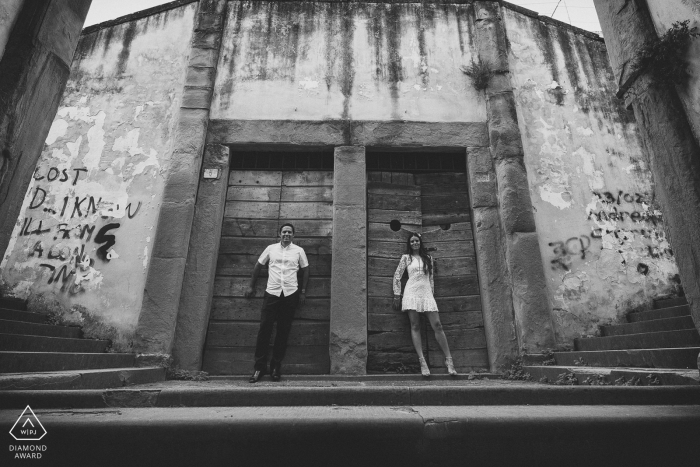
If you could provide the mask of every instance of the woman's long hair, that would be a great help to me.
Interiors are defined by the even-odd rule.
[[[424,273],[429,274],[433,274],[432,260],[430,255],[427,252],[427,250],[424,245],[420,234],[415,233],[411,233],[408,238],[406,244],[406,252],[409,256],[409,258],[412,262],[413,254],[413,250],[410,243],[412,238],[418,238],[420,243],[419,251],[419,255],[423,261],[423,265]]]

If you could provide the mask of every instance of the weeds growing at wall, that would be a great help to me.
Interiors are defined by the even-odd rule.
[[[491,65],[488,61],[483,61],[480,59],[476,62],[472,59],[470,66],[462,66],[461,71],[471,78],[473,87],[478,91],[484,90],[488,87],[490,79],[494,75]]]
[[[516,380],[529,381],[532,379],[530,374],[525,371],[522,364],[523,363],[520,358],[513,363],[509,369],[505,370],[503,377],[509,380]]]
[[[636,70],[648,70],[654,83],[664,85],[684,85],[689,77],[688,64],[685,57],[692,40],[700,35],[695,27],[689,29],[689,20],[673,23],[671,28],[662,36],[646,43],[638,52],[636,58]]]

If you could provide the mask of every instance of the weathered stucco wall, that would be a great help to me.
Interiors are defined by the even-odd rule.
[[[653,180],[642,152],[633,117],[614,96],[617,89],[602,42],[509,9],[504,9],[509,45],[509,58],[528,175],[528,179],[542,255],[554,309],[553,314],[559,344],[569,345],[574,337],[596,334],[598,325],[618,321],[632,308],[648,305],[652,298],[674,291],[677,268],[663,228],[663,216],[655,205]]]
[[[647,0],[649,11],[657,33],[660,37],[673,26],[673,22],[680,22],[688,20],[690,29],[694,27],[700,29],[700,0]],[[677,86],[677,90],[687,114],[690,125],[697,141],[700,141],[700,38],[692,41],[686,56],[689,65],[688,70],[690,77],[684,85]]]
[[[42,296],[57,300],[65,308],[80,304],[104,332],[111,333],[117,347],[126,348],[138,318],[151,250],[150,242],[157,219],[183,83],[197,3],[184,6],[87,34],[81,37],[72,66],[69,82],[26,196],[8,248],[0,264],[2,285],[6,292],[19,297]]]
[[[226,31],[223,39],[211,119],[309,120],[330,119],[474,122],[485,120],[485,106],[482,96],[473,89],[460,67],[469,64],[473,56],[473,11],[471,5],[389,4],[317,2],[230,2]]]

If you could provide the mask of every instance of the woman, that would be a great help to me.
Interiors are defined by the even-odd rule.
[[[445,356],[445,364],[449,374],[453,376],[457,375],[442,325],[439,318],[437,305],[433,296],[434,286],[433,274],[434,270],[433,260],[423,245],[420,234],[412,233],[407,240],[407,252],[402,256],[394,276],[393,287],[394,294],[393,307],[396,311],[400,309],[408,312],[411,325],[411,333],[412,341],[419,358],[422,375],[426,377],[430,376],[430,372],[422,351],[422,346],[420,332],[420,319],[419,314],[426,314],[434,331],[436,339]],[[405,287],[403,299],[401,301],[401,278],[407,267],[409,278]]]

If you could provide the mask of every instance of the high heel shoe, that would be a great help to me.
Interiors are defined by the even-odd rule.
[[[421,372],[422,376],[427,377],[431,376],[430,375],[430,371],[426,362],[425,358],[421,357],[419,357],[419,361],[421,369]]]
[[[448,357],[446,358],[445,359],[445,364],[447,368],[448,374],[451,376],[457,376],[457,371],[455,370],[453,361],[452,357]]]

